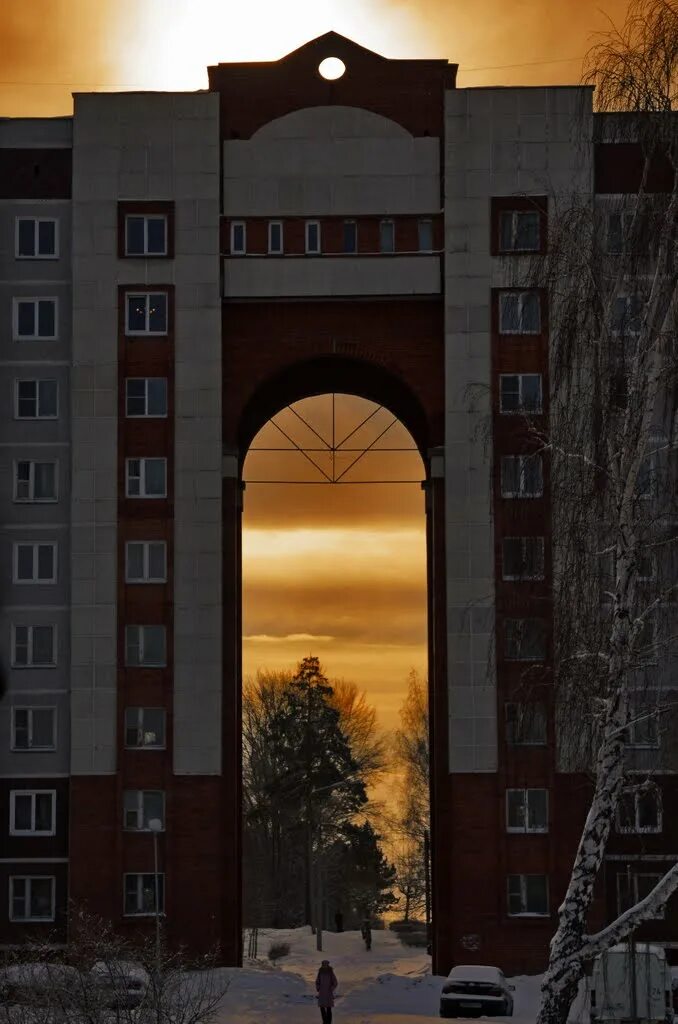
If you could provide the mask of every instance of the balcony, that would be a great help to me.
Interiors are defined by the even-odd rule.
[[[440,294],[441,288],[440,256],[436,253],[428,254],[392,254],[368,256],[246,256],[228,257],[224,259],[224,297],[228,299],[390,296],[427,296]]]

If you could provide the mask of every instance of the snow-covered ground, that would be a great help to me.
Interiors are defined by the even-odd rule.
[[[219,1018],[219,1024],[318,1024],[321,1017],[315,1001],[314,979],[321,960],[326,957],[333,965],[339,983],[334,1014],[334,1024],[422,1024],[438,1017],[440,992],[444,979],[430,974],[430,959],[422,950],[403,946],[393,931],[374,931],[371,951],[367,952],[358,932],[323,933],[323,952],[316,952],[316,941],[307,928],[292,930],[262,930],[259,934],[258,960],[246,962],[244,968],[226,970],[230,983]],[[540,976],[511,978],[515,990],[514,1018],[492,1018],[500,1024],[534,1024],[538,1009]],[[266,956],[272,942],[289,942],[291,953],[273,966]],[[572,1021],[588,1024],[588,1015],[582,1010],[583,998],[573,1010]]]

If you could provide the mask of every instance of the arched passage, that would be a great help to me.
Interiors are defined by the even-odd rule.
[[[422,461],[422,483],[425,489],[426,533],[429,704],[431,714],[432,788],[437,774],[436,722],[445,710],[439,699],[445,693],[445,615],[443,481],[437,451],[442,443],[443,413],[437,400],[440,382],[430,361],[427,374],[420,373],[425,363],[416,352],[409,377],[405,367],[386,358],[363,359],[333,352],[286,364],[257,382],[250,392],[233,396],[237,411],[229,415],[234,431],[225,441],[223,505],[224,509],[224,777],[239,781],[224,788],[224,827],[237,841],[225,844],[227,887],[224,897],[224,946],[240,949],[242,912],[241,879],[241,792],[242,566],[242,527],[243,467],[247,453],[257,432],[282,408],[311,397],[333,392],[354,395],[390,410],[411,434]],[[434,847],[434,887],[435,883],[435,819],[433,815]]]

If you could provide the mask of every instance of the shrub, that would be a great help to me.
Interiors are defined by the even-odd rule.
[[[290,954],[290,944],[286,942],[278,942],[271,945],[268,951],[268,958],[274,962]]]
[[[427,935],[425,931],[407,931],[399,933],[399,938],[402,944],[413,947],[417,947],[426,948],[428,941]]]

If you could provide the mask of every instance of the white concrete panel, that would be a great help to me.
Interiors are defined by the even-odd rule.
[[[302,216],[433,213],[440,208],[439,161],[439,140],[430,138],[415,138],[397,124],[373,113],[355,108],[333,107],[316,107],[293,112],[263,127],[250,140],[229,140],[224,143],[224,180],[223,211],[226,216]]]
[[[369,257],[331,256],[296,258],[292,257],[274,258],[266,257],[228,258],[224,260],[224,297],[231,298],[378,295],[431,295],[440,293],[440,259],[437,255],[425,256],[386,255]]]
[[[580,131],[589,132],[591,93],[586,88],[532,88],[460,89],[447,92],[445,146],[446,441],[447,585],[449,608],[449,642],[450,772],[493,772],[497,767],[494,649],[494,554],[491,463],[478,429],[483,413],[488,413],[491,378],[489,309],[491,288],[509,283],[510,267],[490,255],[490,217],[492,196],[545,194],[556,199],[561,193],[591,189],[591,169],[578,142]],[[468,622],[461,613],[463,608],[469,609]]]
[[[117,530],[117,286],[128,282],[173,283],[176,289],[175,372],[177,392],[196,391],[196,400],[179,405],[174,423],[177,451],[186,455],[176,462],[176,491],[184,496],[175,509],[175,542],[187,571],[176,574],[174,620],[175,772],[218,773],[221,767],[221,639],[220,635],[221,575],[200,573],[202,555],[212,564],[221,564],[220,526],[221,444],[220,374],[221,346],[219,278],[219,153],[218,96],[210,94],[80,94],[75,99],[73,223],[74,283],[72,539],[74,616],[71,633],[73,655],[72,773],[104,773],[116,770]],[[120,261],[117,257],[117,202],[122,198],[175,200],[175,259],[171,261]],[[192,609],[201,608],[197,634]],[[209,413],[202,415],[202,399]]]

